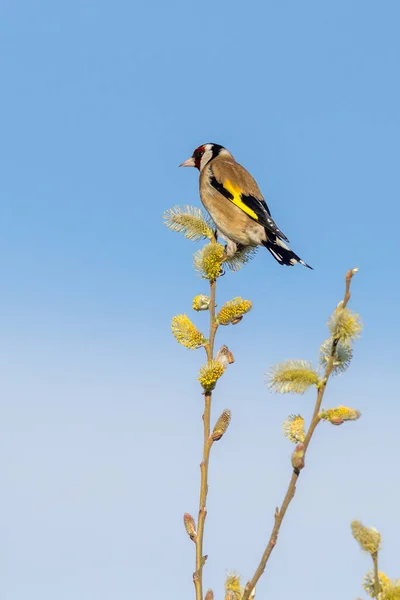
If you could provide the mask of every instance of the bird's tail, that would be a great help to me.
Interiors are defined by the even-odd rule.
[[[263,241],[262,243],[268,250],[277,261],[280,265],[292,266],[299,262],[301,264],[310,269],[314,269],[307,264],[298,256],[281,240],[280,240],[276,235],[274,240],[270,239]]]

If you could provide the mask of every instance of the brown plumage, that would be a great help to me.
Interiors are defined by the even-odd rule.
[[[245,195],[251,195],[257,198],[263,199],[262,194],[255,180],[249,172],[241,165],[234,160],[233,156],[226,156],[219,154],[213,159],[211,167],[215,176],[219,181],[230,180],[240,187]],[[206,171],[203,169],[202,173],[200,173],[200,177]]]

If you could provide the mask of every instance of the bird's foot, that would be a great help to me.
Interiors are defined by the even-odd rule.
[[[238,246],[236,243],[230,240],[228,240],[228,242],[225,246],[225,253],[227,257],[228,258],[232,258],[236,254]]]

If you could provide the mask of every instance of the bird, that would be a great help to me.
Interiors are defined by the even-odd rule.
[[[201,201],[216,226],[218,236],[226,242],[226,252],[228,256],[232,256],[240,249],[247,246],[264,246],[271,254],[279,264],[289,266],[299,263],[312,270],[312,267],[307,264],[288,247],[289,240],[278,227],[272,217],[268,206],[253,176],[241,165],[234,158],[230,151],[221,145],[214,143],[206,143],[195,149],[191,157],[178,166],[183,167],[196,167],[199,171],[199,185]]]

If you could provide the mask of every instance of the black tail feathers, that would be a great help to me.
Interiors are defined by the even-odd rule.
[[[276,237],[276,241],[268,240],[261,242],[268,250],[277,261],[280,265],[293,266],[298,262],[308,268],[313,270],[313,268],[307,264],[298,256],[283,242]]]

